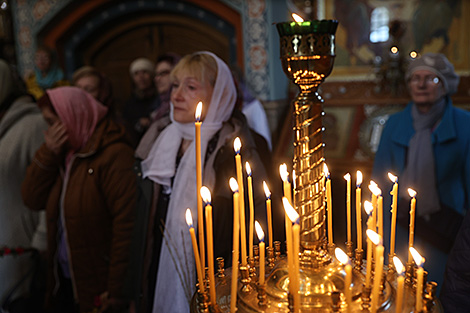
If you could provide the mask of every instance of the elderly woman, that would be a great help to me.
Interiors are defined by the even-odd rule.
[[[457,91],[459,80],[453,66],[443,54],[427,53],[412,62],[409,66],[406,77],[412,100],[404,110],[391,116],[384,129],[374,163],[373,176],[383,189],[383,193],[388,194],[386,187],[392,184],[386,177],[388,171],[399,176],[399,196],[398,221],[401,226],[397,231],[397,252],[405,261],[407,256],[408,238],[409,210],[410,197],[406,189],[411,188],[417,191],[417,197],[414,247],[426,258],[425,269],[429,272],[428,279],[442,283],[446,259],[462,220],[470,205],[470,113],[453,106],[450,95]],[[389,217],[389,210],[385,209],[383,217]],[[390,224],[386,218],[384,225]]]
[[[108,109],[86,92],[76,87],[60,87],[46,91],[46,95],[39,100],[38,104],[49,127],[44,133],[45,142],[37,151],[32,162],[27,170],[25,179],[22,185],[22,196],[26,205],[33,210],[45,210],[47,215],[48,255],[48,278],[47,303],[52,312],[90,312],[99,306],[102,311],[118,309],[124,304],[122,297],[123,280],[127,269],[135,208],[136,190],[135,177],[132,167],[134,161],[133,150],[127,141],[124,128],[107,115]]]
[[[140,233],[137,238],[146,238],[137,242],[142,245],[133,256],[140,258],[135,265],[137,282],[136,312],[188,312],[190,300],[195,291],[196,279],[195,265],[188,228],[184,218],[186,208],[191,208],[194,218],[197,207],[195,139],[194,123],[196,106],[199,101],[203,102],[201,139],[203,167],[203,184],[211,190],[214,221],[214,257],[223,256],[227,262],[231,259],[232,225],[232,193],[228,183],[230,177],[236,177],[233,144],[234,138],[241,137],[243,159],[250,162],[254,175],[255,197],[256,207],[260,214],[257,218],[265,225],[264,195],[260,196],[262,179],[266,180],[266,168],[260,159],[260,154],[268,156],[266,143],[262,149],[256,142],[247,125],[245,118],[235,107],[237,97],[235,85],[228,66],[217,56],[209,52],[199,52],[185,57],[176,65],[171,74],[173,85],[171,96],[171,123],[162,131],[152,145],[139,146],[137,152],[138,158],[142,159],[142,199],[139,214],[146,212],[136,223],[136,228]]]

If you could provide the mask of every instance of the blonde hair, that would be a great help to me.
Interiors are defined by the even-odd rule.
[[[212,87],[214,87],[217,76],[217,64],[215,59],[211,55],[196,53],[192,53],[194,54],[187,55],[181,59],[171,72],[170,76],[172,80],[175,80],[176,76],[183,72],[188,74],[194,77],[202,83],[209,82]]]

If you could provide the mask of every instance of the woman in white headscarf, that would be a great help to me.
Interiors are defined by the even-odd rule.
[[[260,148],[269,155],[266,144],[261,148],[246,124],[246,119],[235,107],[237,98],[235,85],[230,71],[227,65],[215,55],[209,52],[198,52],[183,58],[176,66],[171,74],[173,85],[171,96],[171,122],[161,133],[151,147],[139,145],[136,156],[142,160],[141,202],[146,209],[139,208],[136,226],[139,227],[137,236],[144,243],[134,251],[136,258],[134,266],[138,271],[134,299],[141,299],[135,303],[137,312],[155,312],[188,312],[190,300],[195,291],[196,280],[194,258],[188,228],[184,217],[186,208],[191,208],[195,226],[197,215],[195,148],[195,110],[198,102],[203,101],[201,137],[203,168],[203,184],[211,190],[214,221],[214,257],[225,257],[226,265],[231,256],[232,228],[232,194],[228,182],[231,176],[236,177],[233,145],[233,141],[237,136],[241,138],[243,161],[249,161],[254,173],[254,186],[261,185],[261,181],[266,179],[266,169],[259,156]],[[258,198],[256,189],[259,211],[265,212],[262,194]]]

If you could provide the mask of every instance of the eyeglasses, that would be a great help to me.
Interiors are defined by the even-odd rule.
[[[423,77],[417,76],[413,76],[409,81],[410,84],[415,85],[419,85],[423,83],[426,85],[437,85],[440,81],[440,79],[438,77],[434,76],[429,76]]]
[[[158,72],[156,73],[156,77],[162,77],[170,74],[170,70],[164,70],[160,72]]]

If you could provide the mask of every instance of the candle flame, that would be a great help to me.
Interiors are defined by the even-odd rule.
[[[259,239],[259,241],[264,241],[264,231],[263,231],[261,226],[258,221],[255,221],[255,227],[257,235]]]
[[[394,54],[398,53],[398,47],[394,46],[392,47],[391,47],[390,51]]]
[[[409,250],[412,255],[413,258],[415,262],[418,267],[422,266],[422,265],[425,261],[425,260],[414,247],[410,247]]]
[[[302,17],[295,13],[292,13],[292,18],[293,18],[295,22],[303,22],[304,20]]]
[[[265,181],[263,181],[263,186],[266,197],[266,198],[270,198],[271,194],[271,193]]]
[[[396,183],[398,179],[398,177],[389,172],[388,175],[389,179],[394,183]]]
[[[299,215],[295,210],[286,197],[283,197],[282,200],[285,211],[292,223],[298,223],[299,217]]]
[[[360,187],[361,183],[362,185],[363,177],[362,172],[358,170],[356,173],[356,186],[359,187]]]
[[[344,175],[344,179],[349,182],[351,178],[351,175],[348,173]]]
[[[343,264],[345,265],[349,263],[349,258],[345,252],[340,248],[337,247],[335,250],[335,255],[338,261]]]
[[[234,151],[237,153],[235,154],[239,154],[241,149],[241,141],[239,137],[236,137],[234,141]]]
[[[191,211],[189,208],[187,208],[185,216],[186,218],[186,222],[189,227],[193,227],[193,221]]]
[[[417,58],[418,54],[416,51],[411,51],[410,53],[410,57],[413,59]]]
[[[202,110],[202,106],[203,104],[200,100],[200,103],[199,101],[196,108],[195,117],[197,122],[199,122],[201,117]]]
[[[373,206],[371,202],[366,200],[364,203],[364,209],[367,215],[370,215],[371,214],[373,210]]]
[[[288,180],[288,176],[287,165],[284,163],[280,165],[279,168],[280,175],[283,182],[287,182]]]
[[[325,176],[329,176],[329,172],[328,167],[325,162],[323,166],[323,171],[325,175]]]
[[[207,186],[202,186],[200,190],[200,194],[202,198],[202,199],[206,204],[210,204],[211,202],[211,193]]]
[[[229,181],[230,189],[231,187],[232,192],[234,192],[234,193],[239,191],[239,189],[237,181],[235,178],[231,177]]]
[[[407,189],[410,196],[411,197],[413,198],[416,197],[417,192],[414,190],[410,188]]]
[[[382,239],[381,236],[374,231],[370,229],[367,229],[366,233],[368,238],[376,245],[378,245],[382,243]]]
[[[398,257],[394,256],[393,258],[393,262],[398,275],[402,275],[404,271],[404,267],[402,263]]]
[[[251,176],[252,174],[251,168],[249,162],[247,162],[245,163],[246,171],[248,176]]]
[[[377,196],[377,197],[381,195],[381,189],[376,185],[372,185],[372,184],[370,185],[368,186],[370,191],[376,196]],[[370,182],[372,183],[372,181]]]

